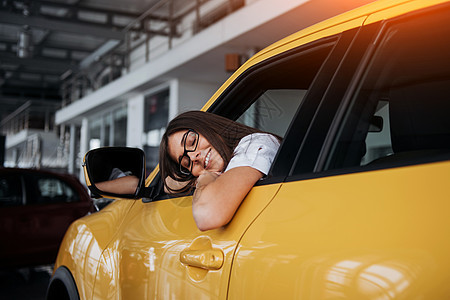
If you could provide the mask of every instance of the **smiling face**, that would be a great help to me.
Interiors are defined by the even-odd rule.
[[[186,154],[190,159],[192,166],[192,176],[198,177],[203,171],[216,172],[222,172],[225,164],[223,159],[217,151],[202,134],[198,134],[198,143],[195,150],[187,152]],[[171,134],[168,138],[168,148],[169,154],[173,161],[178,164],[181,160],[182,157],[185,152],[185,143],[188,131],[189,130],[183,130]],[[190,166],[183,165],[187,170]],[[190,146],[186,144],[188,148]]]

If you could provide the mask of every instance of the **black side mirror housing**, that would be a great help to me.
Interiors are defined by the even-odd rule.
[[[146,175],[145,156],[144,152],[140,148],[117,147],[105,147],[91,150],[85,154],[83,165],[86,183],[89,189],[94,197],[117,197],[129,199],[138,199],[143,197],[145,193],[145,179]],[[126,176],[133,176],[134,179],[137,178],[137,185],[134,192],[126,191],[122,192],[117,190],[111,191],[99,188],[103,184],[114,180]],[[130,189],[134,189],[133,185]]]

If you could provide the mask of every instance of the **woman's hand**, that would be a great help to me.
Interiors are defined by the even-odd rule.
[[[212,182],[213,182],[220,176],[221,172],[211,172],[204,170],[197,179],[196,184],[196,189],[199,190],[200,190]]]
[[[197,187],[194,193],[192,206],[194,219],[198,228],[202,231],[218,228],[223,226],[229,223],[242,201],[253,186],[263,175],[261,172],[251,167],[242,166],[234,168],[220,175],[214,172],[205,172],[200,175],[197,180]]]

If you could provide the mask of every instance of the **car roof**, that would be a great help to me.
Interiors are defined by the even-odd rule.
[[[379,0],[341,14],[313,25],[288,36],[269,46],[262,50],[254,56],[255,58],[282,46],[300,39],[310,36],[315,35],[320,32],[324,32],[322,36],[315,36],[314,40],[329,36],[331,32],[328,32],[327,29],[336,28],[334,34],[372,23],[383,19],[387,19],[416,10],[427,7],[436,5],[442,3],[449,2],[449,0]],[[367,17],[372,16],[375,14],[379,15],[369,18]]]
[[[63,173],[61,173],[49,170],[42,169],[28,168],[17,168],[1,167],[0,170],[0,172],[17,172],[21,173],[28,172],[38,173],[47,174],[51,174],[59,176],[67,176],[67,175],[71,176],[71,175]]]
[[[36,169],[28,168],[18,168],[0,167],[0,174],[4,173],[23,174],[36,174],[49,175],[54,177],[58,177],[63,180],[69,183],[74,187],[81,193],[83,194],[83,199],[91,199],[87,190],[85,186],[79,181],[77,177],[71,174],[65,173],[61,173],[49,170]]]
[[[71,182],[76,182],[81,185],[81,184],[78,179],[74,175],[66,173],[62,173],[54,171],[48,170],[29,168],[18,168],[0,167],[0,173],[26,173],[30,174],[31,173],[35,174],[50,175],[56,177],[63,178],[66,180],[73,181]]]

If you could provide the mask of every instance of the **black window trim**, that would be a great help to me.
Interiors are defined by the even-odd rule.
[[[358,71],[363,60],[373,41],[376,37],[382,23],[378,22],[366,26],[358,27],[357,32],[340,63],[338,69],[333,75],[331,82],[320,101],[319,107],[315,115],[307,134],[286,180],[288,182],[315,177],[322,177],[316,174],[318,165],[321,161],[322,157],[328,149],[324,145],[328,146],[328,140],[330,137],[330,132],[336,125],[340,112],[345,104],[345,99],[350,95],[353,88],[352,84],[355,78],[360,75]]]
[[[332,146],[337,135],[342,126],[342,123],[352,101],[366,73],[367,68],[376,50],[379,38],[385,27],[385,22],[380,22],[382,23],[368,25],[379,28],[377,33],[371,33],[375,35],[374,40],[369,45],[356,69],[355,73],[349,84],[335,115],[333,119],[330,127],[315,165],[313,171],[315,173],[321,172],[323,170],[330,153],[332,150]],[[364,28],[360,29],[363,36],[366,30],[370,27]]]
[[[324,96],[326,95],[340,65],[347,52],[349,47],[357,35],[359,27],[337,34],[339,38],[326,61],[323,64],[312,84],[302,104],[291,123],[288,133],[278,154],[282,157],[293,155],[294,159],[284,164],[284,181],[291,173],[293,168],[298,160],[299,153],[301,153],[306,140],[310,134],[311,125],[321,107]],[[279,167],[279,163],[273,166],[274,172]],[[287,149],[291,149],[292,153],[286,153]],[[305,110],[308,113],[305,117]]]
[[[338,130],[342,128],[345,115],[350,108],[351,104],[357,96],[360,88],[368,74],[370,65],[382,45],[391,32],[391,28],[401,23],[410,22],[421,17],[427,17],[428,14],[450,8],[450,3],[444,3],[413,11],[388,20],[380,22],[380,27],[379,31],[363,59],[358,71],[358,76],[355,76],[351,83],[352,88],[350,93],[347,94],[343,101],[343,104],[332,127],[322,150],[321,156],[314,172],[318,173],[322,172],[325,174],[344,174],[394,168],[418,164],[429,163],[448,159],[450,155],[444,154],[439,154],[433,157],[422,157],[415,160],[390,162],[383,163],[371,164],[364,166],[346,167],[335,170],[325,170],[326,164],[332,150],[332,146],[338,134]]]
[[[324,170],[325,163],[329,156],[332,149],[332,145],[337,135],[346,112],[367,71],[367,67],[372,60],[384,37],[388,34],[391,27],[398,23],[422,16],[431,12],[450,8],[450,3],[442,3],[436,5],[413,11],[394,18],[367,25],[361,27],[361,32],[365,32],[370,26],[374,26],[378,27],[373,39],[369,44],[367,49],[353,77],[350,82],[349,87],[344,96],[329,129],[313,170],[297,174],[293,174],[294,166],[291,171],[289,177],[285,180],[288,182],[313,179],[339,175],[343,175],[371,171],[389,169],[427,163],[431,163],[448,160],[450,159],[450,154],[444,154],[426,158],[419,159],[413,162],[406,162],[402,161],[362,166],[348,167],[328,170]],[[333,81],[332,85],[337,84]]]

